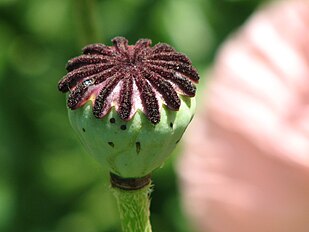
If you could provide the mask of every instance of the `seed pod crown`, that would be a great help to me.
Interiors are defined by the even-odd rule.
[[[83,50],[83,55],[77,57],[70,60],[67,65],[68,74],[64,76],[58,85],[59,90],[63,92],[70,92],[68,97],[67,106],[73,110],[84,105],[89,99],[93,99],[93,113],[96,118],[103,118],[114,106],[120,118],[126,121],[131,119],[139,108],[153,124],[157,124],[160,120],[160,110],[161,102],[171,110],[179,110],[181,102],[179,98],[178,94],[191,97],[195,95],[196,88],[193,83],[198,81],[199,77],[196,69],[192,66],[191,62],[184,54],[177,52],[170,45],[160,43],[151,48],[151,40],[147,39],[141,39],[137,41],[135,45],[129,46],[127,40],[122,37],[117,37],[112,40],[114,46],[107,46],[103,44],[93,44],[86,46]]]

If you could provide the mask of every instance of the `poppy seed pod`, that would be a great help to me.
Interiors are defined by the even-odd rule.
[[[199,79],[196,69],[192,67],[191,61],[183,54],[175,51],[170,45],[160,43],[150,48],[151,41],[147,39],[139,39],[135,45],[128,45],[128,41],[122,37],[117,37],[112,40],[114,46],[108,46],[101,44],[94,44],[86,46],[83,50],[83,55],[69,60],[67,66],[68,74],[61,79],[58,85],[59,91],[68,92],[67,104],[69,108],[69,116],[71,124],[80,137],[86,148],[100,163],[108,167],[111,172],[125,178],[136,178],[150,174],[153,170],[161,166],[175,147],[193,117],[195,109],[195,84]]]

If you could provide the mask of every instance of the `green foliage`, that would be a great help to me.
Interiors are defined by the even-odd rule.
[[[120,231],[120,223],[115,201],[108,190],[108,173],[99,166],[83,149],[69,124],[63,95],[57,91],[57,82],[65,73],[64,67],[68,59],[80,54],[80,48],[89,42],[101,42],[110,44],[110,39],[118,35],[126,36],[132,44],[141,37],[151,38],[155,44],[160,41],[170,43],[178,50],[186,53],[202,73],[212,61],[217,48],[230,32],[242,24],[255,8],[259,1],[187,0],[98,0],[89,6],[90,12],[82,13],[78,11],[83,1],[55,0],[0,0],[0,158],[0,231],[9,232],[114,232]],[[177,181],[172,162],[181,151],[181,144],[163,169],[154,173],[155,190],[152,196],[152,222],[154,231],[191,232],[184,213],[181,209]],[[83,16],[93,23],[91,31],[83,23]]]

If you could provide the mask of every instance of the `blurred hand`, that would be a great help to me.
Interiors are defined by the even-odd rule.
[[[186,136],[186,151],[178,166],[185,207],[198,231],[221,232],[309,232],[309,226],[309,0],[280,1],[258,12],[244,27],[241,32],[229,40],[223,47],[215,64],[212,80],[208,85],[204,98],[203,112],[199,112]]]

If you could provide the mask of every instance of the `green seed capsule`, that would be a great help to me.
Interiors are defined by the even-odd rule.
[[[178,111],[172,111],[162,106],[160,122],[155,125],[151,123],[142,111],[137,111],[131,120],[127,122],[122,120],[118,115],[114,108],[102,119],[98,119],[93,116],[92,109],[92,105],[90,101],[82,107],[75,110],[69,110],[69,117],[72,126],[78,134],[89,153],[93,155],[97,161],[108,168],[112,172],[122,177],[127,178],[141,177],[151,173],[155,169],[163,165],[164,162],[169,156],[181,138],[185,130],[193,116],[195,108],[195,98],[181,97],[181,105]]]
[[[58,83],[58,89],[63,92],[68,92],[67,104],[69,108],[69,117],[72,125],[91,154],[102,164],[108,167],[111,172],[123,178],[136,178],[148,175],[155,169],[161,166],[178,143],[193,116],[195,108],[195,97],[196,88],[194,84],[198,82],[199,76],[188,57],[178,52],[169,45],[160,43],[151,48],[151,41],[147,39],[139,39],[135,45],[128,45],[128,41],[122,37],[117,37],[112,40],[114,46],[107,46],[103,44],[92,44],[85,47],[81,56],[69,60],[66,68],[68,72]]]

